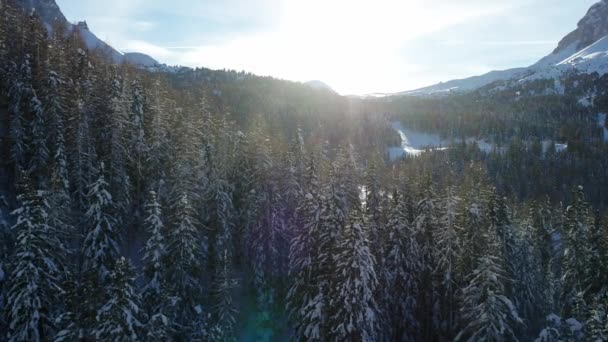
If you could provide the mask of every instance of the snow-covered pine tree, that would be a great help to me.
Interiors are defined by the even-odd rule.
[[[255,180],[253,184],[254,188],[250,200],[255,201],[255,220],[249,228],[247,239],[250,243],[251,268],[253,272],[252,277],[252,282],[256,292],[258,315],[258,325],[266,327],[260,330],[274,330],[283,313],[286,289],[289,249],[289,242],[286,238],[288,219],[286,215],[286,204],[282,197],[279,178],[280,170],[278,166],[271,158],[270,140],[258,132],[253,138],[256,149],[254,168]]]
[[[589,310],[585,324],[586,338],[590,341],[608,341],[608,293],[604,292],[595,296]]]
[[[313,154],[308,161],[305,175],[306,193],[301,199],[298,207],[294,238],[291,243],[289,273],[292,283],[287,298],[287,309],[294,328],[294,337],[299,340],[322,341],[327,335],[326,326],[327,322],[326,303],[328,299],[324,297],[322,282],[323,271],[319,253],[321,236],[321,216],[323,215],[322,198],[319,192],[319,183],[316,172],[316,161]]]
[[[382,276],[382,280],[379,284],[381,296],[382,317],[386,324],[381,327],[386,332],[382,335],[392,341],[407,340],[415,340],[418,333],[419,324],[416,318],[416,304],[418,293],[417,275],[421,266],[418,245],[413,228],[408,219],[407,202],[404,195],[394,191],[389,212],[387,229],[388,239],[384,269],[376,272]]]
[[[213,302],[214,334],[218,341],[226,342],[236,340],[235,330],[237,309],[233,297],[233,293],[238,284],[233,275],[232,266],[232,261],[227,249],[224,249],[219,258],[219,263],[217,268],[213,286]]]
[[[11,272],[8,278],[7,285],[8,290],[6,307],[9,326],[6,337],[8,341],[38,341],[47,340],[54,336],[55,326],[54,318],[55,311],[60,305],[60,297],[63,293],[61,283],[65,280],[66,270],[64,265],[67,252],[55,227],[49,226],[49,206],[45,199],[46,195],[43,191],[36,191],[31,188],[29,179],[25,179],[18,200],[21,206],[13,212],[16,222],[12,229],[16,235],[15,252],[11,259]]]
[[[61,187],[56,189],[61,192],[68,198],[70,193],[70,184],[68,164],[68,158],[66,148],[65,126],[64,123],[66,114],[63,105],[63,99],[60,88],[65,83],[55,71],[50,71],[48,77],[46,90],[44,98],[45,108],[50,121],[50,138],[53,148],[51,152],[52,156],[56,179]]]
[[[0,194],[0,313],[3,313],[6,305],[4,297],[7,278],[8,267],[13,247],[13,241],[14,235],[12,234],[8,220],[9,215],[8,204],[4,196]],[[5,327],[4,315],[0,314],[0,329]]]
[[[437,263],[435,272],[438,279],[440,279],[440,304],[442,309],[440,330],[448,340],[453,338],[456,321],[456,313],[457,309],[456,296],[456,291],[458,288],[457,266],[457,259],[461,252],[460,250],[461,244],[459,240],[458,231],[462,228],[458,227],[461,204],[460,203],[461,199],[456,195],[456,191],[453,187],[449,187],[445,196],[441,200],[439,209],[441,212],[438,223],[436,234],[436,243],[433,251],[435,259]]]
[[[590,295],[608,295],[608,227],[601,219],[598,211],[596,217],[593,223],[590,227],[588,238],[588,249],[585,251],[588,256],[588,261],[586,265],[587,282],[585,288],[586,292]]]
[[[492,233],[488,232],[485,237],[479,237],[487,241],[487,248],[484,254],[477,261],[477,265],[470,277],[468,285],[462,290],[462,305],[460,309],[460,318],[462,322],[462,328],[454,340],[479,341],[502,341],[517,340],[515,333],[516,325],[523,323],[517,312],[516,308],[511,299],[505,296],[505,289],[504,282],[509,281],[506,277],[504,268],[500,265],[504,263],[499,256],[493,254],[500,251],[499,245]]]
[[[329,326],[331,330],[331,338],[340,341],[376,341],[379,333],[379,314],[377,305],[374,297],[376,292],[377,281],[375,269],[375,261],[370,249],[364,220],[359,213],[355,212],[346,228],[341,233],[341,237],[335,258],[336,270],[332,284],[330,305],[332,309],[329,318]]]
[[[479,195],[469,193],[465,198],[465,202],[464,206],[465,210],[462,220],[460,235],[461,252],[458,259],[458,268],[459,280],[462,284],[467,282],[467,277],[473,273],[478,258],[482,256],[486,247],[483,239],[478,238],[484,233],[487,222],[483,209],[484,203],[483,194]]]
[[[573,317],[582,322],[584,313],[585,312],[581,312],[581,294],[585,289],[588,284],[587,266],[589,254],[587,253],[589,249],[588,238],[589,231],[592,224],[588,209],[588,205],[585,200],[582,186],[578,186],[573,192],[573,202],[566,210],[565,224],[564,229],[565,233],[564,240],[565,246],[563,262],[563,282],[562,299],[564,307],[563,317]]]
[[[72,156],[70,166],[70,175],[74,189],[72,196],[73,201],[80,212],[85,213],[88,208],[88,194],[90,184],[94,181],[97,174],[96,165],[97,152],[93,141],[92,128],[91,130],[92,116],[91,109],[86,101],[94,97],[91,90],[92,86],[92,81],[90,73],[91,66],[88,54],[82,48],[78,48],[67,57],[74,60],[70,62],[77,67],[73,71],[72,79],[73,91],[68,98],[69,107],[71,120],[67,120],[68,130],[69,134],[65,137],[68,142],[68,153]],[[83,229],[82,234],[86,235],[87,231]],[[79,222],[83,226],[84,228],[84,222]]]
[[[383,230],[386,226],[385,215],[384,211],[386,202],[381,183],[379,166],[382,165],[378,155],[374,155],[368,162],[365,170],[364,179],[364,207],[369,226],[372,249],[380,269],[382,269],[384,261],[386,232]]]
[[[554,284],[547,284],[548,288],[541,287],[546,273],[541,269],[540,254],[534,248],[532,236],[532,231],[528,222],[525,220],[520,223],[512,223],[519,226],[514,252],[516,253],[512,256],[513,274],[513,293],[511,296],[516,306],[521,318],[525,321],[526,325],[519,327],[526,330],[519,331],[519,336],[534,336],[544,324],[543,318],[551,312],[547,313],[547,308],[552,307],[548,304],[553,302]],[[548,278],[552,281],[555,281],[549,274]]]
[[[556,313],[556,283],[558,280],[555,276],[554,267],[556,259],[553,237],[555,230],[549,199],[543,203],[539,202],[533,202],[530,207],[527,220],[529,228],[532,247],[538,263],[539,272],[541,272],[538,286],[542,293],[542,303],[538,306],[542,313],[540,316],[543,318],[552,313]]]
[[[495,188],[490,196],[487,213],[492,229],[496,230],[496,236],[498,239],[499,245],[501,248],[501,255],[503,255],[505,262],[504,268],[506,272],[506,276],[516,282],[518,281],[515,276],[514,271],[518,262],[516,250],[517,247],[516,234],[513,224],[511,222],[507,206],[505,202],[505,198],[496,193]],[[505,284],[507,297],[513,295],[513,289],[511,284]]]
[[[147,159],[148,147],[145,134],[145,120],[144,109],[146,106],[146,101],[144,89],[138,80],[134,80],[131,85],[131,105],[128,118],[128,123],[126,127],[128,143],[127,146],[129,163],[130,177],[133,187],[131,192],[132,208],[135,213],[135,219],[141,215],[141,208],[146,198],[145,192],[146,182],[144,175],[145,162]]]
[[[8,99],[9,97],[8,111],[10,116],[9,127],[9,134],[11,145],[10,152],[11,160],[14,164],[15,172],[17,174],[25,169],[26,157],[27,150],[26,143],[26,124],[24,116],[24,108],[23,103],[25,94],[22,69],[29,70],[29,62],[26,56],[24,63],[25,67],[19,68],[14,62],[10,63],[8,70],[9,80]]]
[[[164,182],[167,178],[166,171],[166,165],[168,158],[169,143],[168,136],[168,124],[166,116],[166,107],[163,105],[166,100],[166,96],[159,81],[155,81],[150,89],[146,89],[146,97],[150,100],[148,103],[148,110],[149,114],[145,118],[146,125],[144,126],[146,133],[146,138],[148,149],[146,164],[146,176],[150,181],[149,188],[157,192],[158,197],[162,199],[166,198],[166,191]]]
[[[144,340],[142,330],[143,326],[142,322],[142,314],[140,298],[134,286],[135,278],[135,272],[131,263],[122,256],[116,262],[111,272],[108,277],[108,282],[104,288],[105,296],[104,303],[98,311],[96,319],[97,322],[93,332],[96,340],[105,341],[128,342]]]
[[[201,252],[201,241],[194,217],[194,213],[187,194],[184,193],[172,206],[173,214],[171,218],[172,226],[167,238],[167,251],[165,264],[171,266],[164,269],[167,288],[176,306],[176,310],[171,310],[173,315],[170,319],[179,335],[187,330],[190,323],[194,321],[196,309],[201,303],[201,288],[200,283],[202,271],[203,256]]]
[[[128,145],[129,139],[128,135],[130,131],[128,119],[128,101],[125,92],[125,87],[123,78],[116,74],[111,80],[108,103],[108,113],[104,115],[105,119],[101,124],[105,126],[101,133],[103,141],[110,142],[103,145],[105,148],[104,155],[100,157],[106,162],[108,170],[108,182],[110,186],[109,190],[114,195],[114,205],[116,209],[115,215],[116,220],[121,224],[128,224],[133,218],[130,214],[130,209],[132,198],[132,180],[128,172],[127,164],[131,153]]]
[[[361,183],[359,172],[359,167],[357,163],[356,154],[352,145],[347,148],[343,148],[339,150],[334,163],[334,169],[336,180],[340,186],[345,199],[345,207],[347,211],[356,210],[361,210],[361,200],[360,198],[361,192],[359,188]]]
[[[144,115],[145,99],[145,95],[142,85],[137,81],[133,81],[131,85],[131,90],[132,94],[130,115],[129,119],[130,143],[131,147],[130,149],[132,153],[130,154],[131,160],[140,176],[142,171],[141,169],[147,147],[145,139],[145,132],[144,127],[145,119]]]
[[[115,263],[119,256],[118,231],[118,227],[116,227],[116,221],[113,215],[115,210],[111,195],[108,190],[109,186],[105,179],[105,175],[104,164],[102,163],[98,177],[89,187],[88,197],[89,199],[89,207],[86,213],[86,217],[88,228],[87,234],[83,243],[82,252],[84,258],[83,267],[84,271],[93,277],[93,282],[100,286],[104,284]]]
[[[150,191],[148,200],[145,207],[146,213],[146,217],[144,223],[149,236],[144,249],[143,262],[144,263],[143,270],[146,282],[142,289],[142,306],[146,312],[149,318],[146,328],[146,339],[156,341],[163,341],[168,339],[170,334],[170,327],[167,315],[166,307],[169,299],[166,289],[167,284],[164,278],[166,263],[165,265],[167,248],[166,243],[166,229],[163,222],[163,216],[161,206],[154,191]]]
[[[33,179],[39,187],[49,186],[44,183],[48,182],[47,168],[50,157],[50,152],[47,139],[48,139],[48,130],[47,128],[48,120],[42,103],[38,97],[36,92],[33,88],[29,88],[29,111],[33,117],[30,125],[31,139],[30,143],[31,157],[29,167],[29,172],[36,179]]]
[[[422,339],[426,340],[431,339],[435,334],[440,323],[439,319],[438,304],[438,285],[434,279],[435,270],[437,265],[433,251],[435,245],[438,220],[435,196],[431,185],[429,183],[423,193],[423,197],[418,203],[416,211],[417,215],[413,224],[416,238],[418,242],[419,246],[420,263],[419,284],[420,291],[418,305],[421,325]]]

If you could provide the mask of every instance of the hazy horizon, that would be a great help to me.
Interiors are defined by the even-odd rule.
[[[174,1],[111,0],[102,2],[87,0],[58,0],[59,5],[70,21],[86,20],[92,32],[121,51],[146,53],[165,64],[218,69],[234,69],[296,81],[322,80],[341,94],[363,94],[409,90],[445,81],[482,74],[489,71],[528,66],[552,51],[563,36],[576,28],[576,24],[596,0],[571,1],[517,0],[509,2],[470,0],[460,1],[457,5],[447,0],[369,1],[331,1],[260,0],[246,1],[232,0],[219,2],[178,0]]]

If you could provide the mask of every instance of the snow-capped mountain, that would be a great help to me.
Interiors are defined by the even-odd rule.
[[[564,37],[559,43],[556,49],[550,54],[531,66],[524,68],[517,68],[499,71],[493,71],[483,75],[469,78],[451,81],[392,95],[438,95],[456,92],[463,92],[475,90],[495,82],[508,80],[524,82],[541,79],[558,79],[569,72],[590,73],[596,72],[602,75],[608,73],[608,0],[602,0],[592,6],[587,13],[579,22],[576,29]]]
[[[69,30],[78,29],[87,47],[92,50],[103,50],[109,52],[115,63],[120,63],[127,62],[138,66],[147,67],[152,67],[160,64],[151,57],[147,55],[139,53],[123,53],[117,50],[97,37],[94,33],[90,31],[85,20],[76,24],[70,24],[57,4],[54,0],[16,0],[14,3],[20,6],[26,11],[35,11],[49,30],[56,21],[66,25]]]

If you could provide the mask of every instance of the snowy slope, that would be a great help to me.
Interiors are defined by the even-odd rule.
[[[608,0],[601,0],[590,8],[586,15],[579,22],[577,28],[562,39],[554,51],[531,66],[524,68],[518,68],[499,71],[493,71],[484,75],[459,80],[455,80],[423,88],[391,95],[411,95],[420,96],[439,95],[448,93],[472,91],[497,81],[509,80],[524,82],[541,79],[558,79],[570,72],[589,73],[597,72],[601,75],[608,73]]]
[[[462,91],[471,91],[500,80],[511,79],[511,78],[524,76],[528,72],[528,68],[516,68],[500,71],[492,71],[486,74],[469,78],[449,81],[447,82],[411,91],[402,92],[394,95],[438,95]]]
[[[608,36],[604,36],[596,42],[559,63],[558,66],[569,66],[575,68],[581,72],[597,72],[601,74],[608,72]]]

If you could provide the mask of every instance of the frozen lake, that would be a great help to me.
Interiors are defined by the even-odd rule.
[[[398,133],[401,139],[401,146],[389,148],[389,156],[391,160],[397,159],[407,154],[415,156],[418,155],[426,150],[443,149],[450,144],[446,141],[442,140],[439,135],[423,133],[405,127],[399,122],[393,122],[392,125],[393,129]]]
[[[389,156],[390,160],[396,160],[406,155],[411,156],[417,156],[426,151],[444,150],[450,147],[453,141],[443,139],[437,134],[432,134],[420,132],[406,127],[400,122],[392,122],[392,127],[399,135],[401,139],[401,145],[398,147],[392,147],[388,149]],[[483,139],[467,138],[467,144],[476,143],[481,151],[488,153],[496,149],[501,152],[505,151],[505,147],[496,147],[496,145]],[[546,152],[551,144],[554,144],[556,152],[562,152],[567,150],[567,143],[558,143],[548,140],[542,141],[543,152]],[[604,122],[606,114],[600,114],[598,121]],[[605,138],[608,139],[608,129],[605,129]]]

